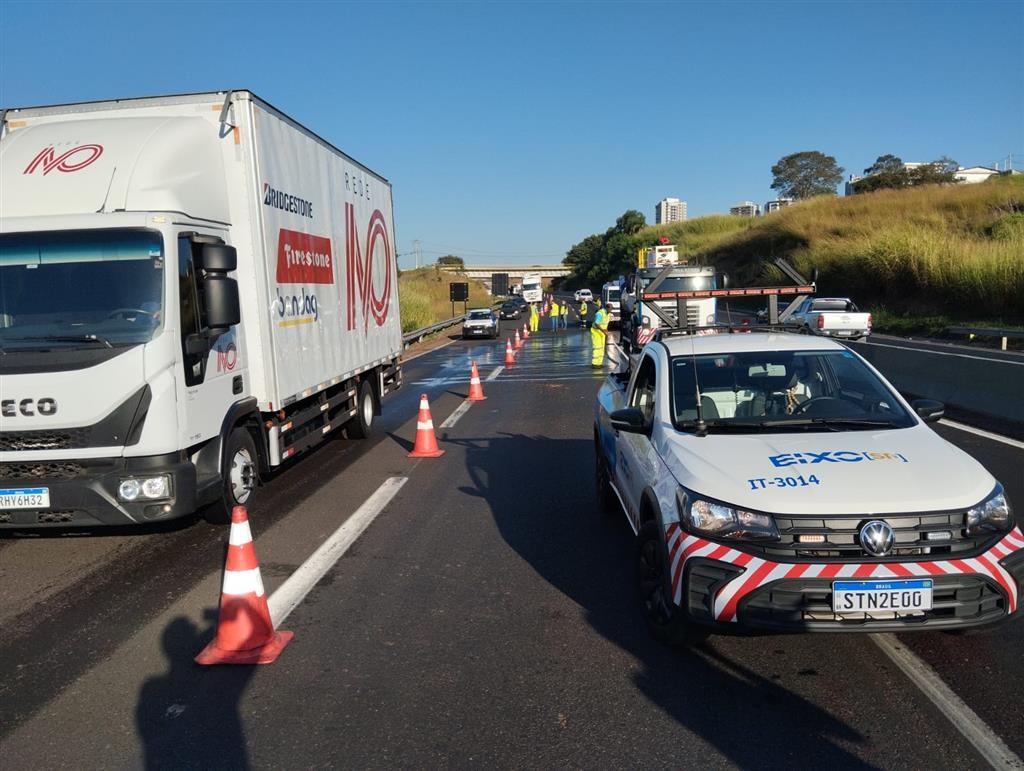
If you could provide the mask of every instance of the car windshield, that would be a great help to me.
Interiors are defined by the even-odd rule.
[[[845,350],[761,351],[730,354],[679,356],[673,358],[670,369],[673,422],[681,430],[692,430],[698,417],[697,394],[699,390],[702,418],[712,431],[821,430],[844,430],[909,427],[915,424],[915,418],[903,408],[894,393],[853,353]]]
[[[468,316],[468,320],[491,320],[491,312],[484,310],[475,310],[469,312]]]
[[[100,342],[107,346],[142,344],[154,338],[162,324],[164,258],[160,233],[143,230],[104,230],[0,235],[0,346],[8,351],[43,347],[87,347]]]

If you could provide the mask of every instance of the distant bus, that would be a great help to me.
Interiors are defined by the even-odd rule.
[[[541,302],[543,299],[542,282],[540,274],[527,274],[523,276],[523,282],[522,297],[527,303]]]

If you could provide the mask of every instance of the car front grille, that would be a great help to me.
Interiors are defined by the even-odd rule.
[[[792,517],[774,516],[782,541],[765,545],[760,553],[775,559],[791,560],[854,559],[860,561],[875,558],[865,552],[859,542],[859,533],[864,524],[873,520],[883,520],[892,527],[895,537],[894,549],[882,559],[891,560],[895,558],[950,555],[963,556],[980,551],[994,536],[990,533],[968,536],[965,531],[966,511],[956,511],[893,515],[811,516]]]

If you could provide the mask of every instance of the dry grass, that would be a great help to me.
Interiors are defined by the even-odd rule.
[[[450,273],[431,266],[414,270],[402,271],[399,276],[399,294],[402,331],[407,332],[422,328],[462,313],[464,308],[490,307],[494,300],[488,293],[485,286],[459,273]],[[451,282],[469,282],[469,298],[465,305],[462,301],[454,303],[454,315],[448,287]]]

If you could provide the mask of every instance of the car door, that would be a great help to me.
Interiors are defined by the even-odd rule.
[[[642,494],[648,484],[652,466],[653,447],[649,434],[619,432],[616,441],[616,459],[615,468],[616,486],[625,501],[627,514],[634,528],[639,530],[639,508]],[[652,423],[656,414],[656,403],[657,369],[654,356],[644,355],[641,359],[627,395],[626,406],[638,409],[643,413],[646,422]]]

